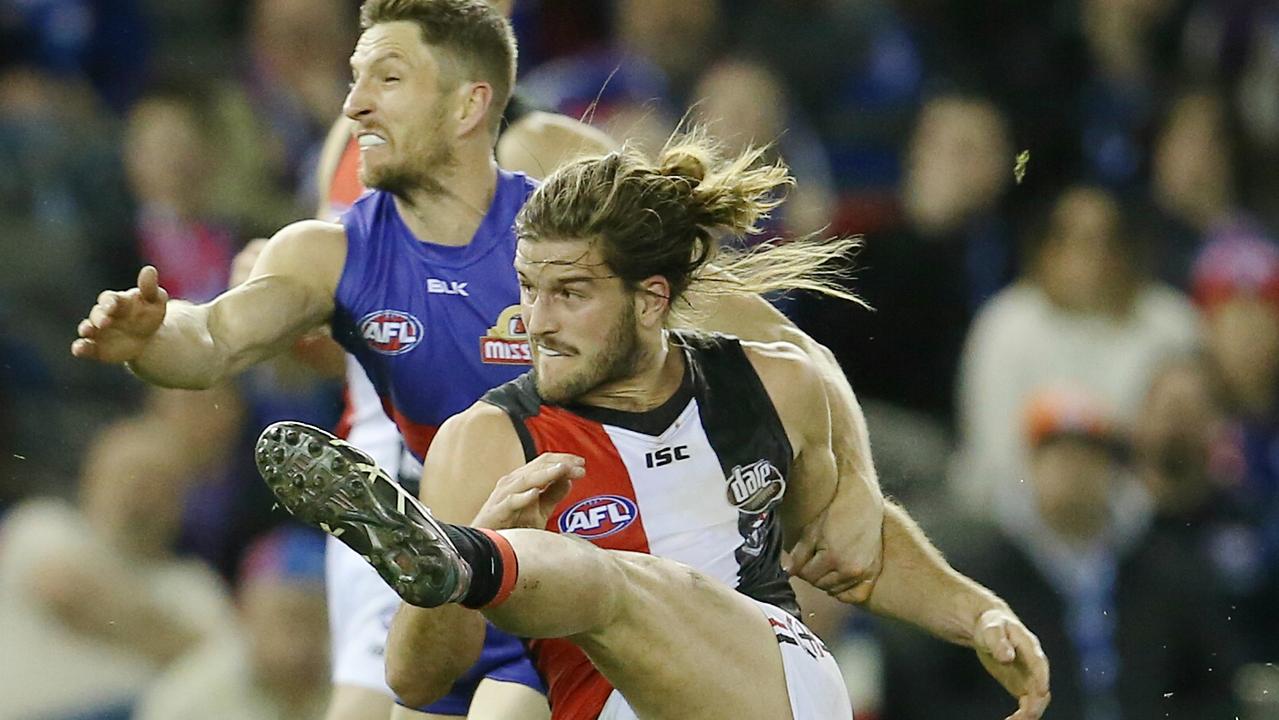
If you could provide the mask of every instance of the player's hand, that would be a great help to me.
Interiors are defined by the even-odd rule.
[[[166,314],[168,294],[159,284],[157,270],[149,265],[140,270],[136,287],[126,291],[105,291],[100,294],[88,317],[80,322],[78,329],[79,338],[72,343],[71,351],[74,356],[110,363],[123,362],[136,359],[163,323]]]
[[[990,675],[999,681],[1004,688],[1018,700],[1018,709],[1006,720],[1039,720],[1050,701],[1049,680],[1049,664],[1037,638],[1010,610],[998,608],[987,611],[980,616],[974,634],[974,647],[982,664]]]
[[[791,550],[787,571],[845,603],[863,603],[869,598],[882,566],[882,534],[883,518],[882,505],[872,506],[841,502],[838,494],[821,515],[805,527],[799,540]]]
[[[269,239],[259,238],[250,241],[237,253],[232,262],[229,283],[229,287],[233,288],[245,282],[249,277],[251,272],[267,243]]]
[[[554,508],[567,494],[573,481],[585,476],[585,460],[579,456],[562,453],[544,453],[532,461],[501,478],[472,523],[476,527],[495,529],[525,528],[544,529],[548,519]]]

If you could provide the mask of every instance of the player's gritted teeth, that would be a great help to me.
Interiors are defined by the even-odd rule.
[[[568,349],[549,346],[541,342],[535,342],[534,345],[541,357],[552,358],[557,358],[570,356],[576,354]]]
[[[362,150],[366,150],[375,147],[385,145],[387,141],[382,136],[375,133],[368,132],[366,133],[360,133],[357,137],[357,143]]]

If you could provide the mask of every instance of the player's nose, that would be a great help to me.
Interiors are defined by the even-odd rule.
[[[534,340],[545,337],[555,332],[558,328],[555,322],[553,313],[542,297],[536,297],[532,303],[526,303],[523,308],[522,315],[526,330],[530,338]]]
[[[361,81],[357,81],[352,83],[343,103],[343,114],[350,119],[358,121],[365,118],[373,112],[373,100],[367,88],[367,84]]]

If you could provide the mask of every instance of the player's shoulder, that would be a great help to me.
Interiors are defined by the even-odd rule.
[[[616,144],[606,133],[583,122],[558,114],[535,110],[524,115],[507,129],[499,139],[496,149],[499,165],[510,170],[520,171],[535,178],[542,178],[565,161],[579,157],[604,154],[615,148]]]
[[[825,394],[819,368],[809,355],[797,345],[786,341],[759,342],[753,341],[740,341],[743,351],[758,375],[774,403],[781,411],[784,405],[792,403],[802,408],[815,400],[818,394]]]
[[[273,239],[280,239],[286,242],[295,242],[301,240],[332,241],[336,240],[345,241],[345,232],[343,226],[339,223],[325,220],[313,219],[305,219],[290,223],[277,232]]]
[[[451,417],[442,424],[432,442],[428,458],[428,464],[444,464],[450,467],[478,472],[497,469],[499,475],[519,466],[524,459],[524,446],[509,416],[500,408],[478,400],[467,409]]]
[[[317,220],[302,220],[286,226],[277,232],[265,245],[255,267],[253,275],[272,274],[303,277],[309,283],[326,282],[331,281],[334,287],[345,263],[347,244],[345,231],[340,224]]]
[[[507,439],[519,443],[510,415],[502,408],[480,399],[465,410],[447,419],[438,431],[435,442],[447,442],[463,444],[487,445]]]
[[[757,369],[763,369],[773,372],[783,372],[816,373],[816,367],[806,352],[794,343],[782,340],[774,341],[762,341],[740,340],[741,347],[748,358]]]
[[[308,258],[312,261],[326,253],[337,252],[345,253],[347,238],[344,227],[340,224],[322,220],[307,219],[294,222],[281,229],[270,240],[263,251],[296,256],[305,262]]]

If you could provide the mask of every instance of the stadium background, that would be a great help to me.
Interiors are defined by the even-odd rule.
[[[865,234],[853,285],[877,311],[803,297],[776,298],[790,317],[836,352],[866,408],[883,487],[917,515],[955,565],[1005,595],[1044,641],[1054,665],[1054,718],[1279,718],[1279,421],[1279,4],[1250,0],[517,0],[522,89],[535,102],[653,147],[688,110],[729,145],[771,140],[800,183],[771,228],[781,237],[815,231]],[[225,288],[233,255],[245,241],[315,212],[315,156],[344,96],[357,4],[349,0],[0,0],[0,718],[124,718],[177,674],[199,678],[203,648],[234,639],[278,685],[305,695],[326,684],[322,612],[252,600],[276,585],[313,590],[318,569],[313,538],[286,529],[252,468],[247,443],[266,422],[290,416],[330,425],[338,413],[338,387],[282,362],[252,371],[231,386],[203,393],[155,392],[117,368],[72,361],[67,346],[99,289],[129,287],[140,263],[155,263],[172,295],[203,301]],[[1010,707],[970,656],[896,627],[825,609],[812,619],[840,655],[860,718],[1002,717]],[[127,627],[116,619],[137,612],[186,620]]]

